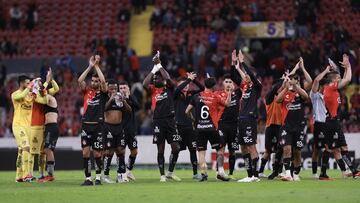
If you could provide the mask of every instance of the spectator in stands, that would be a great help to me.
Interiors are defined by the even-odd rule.
[[[210,25],[213,30],[216,31],[222,31],[225,26],[226,22],[221,18],[219,17],[221,16],[215,16],[215,18],[214,16]]]
[[[196,40],[196,42],[193,47],[192,52],[193,67],[195,72],[199,72],[200,65],[200,61],[202,57],[204,57],[206,52],[206,48],[203,43],[202,43],[198,40]]]
[[[154,27],[155,26],[160,24],[162,20],[161,13],[161,11],[159,7],[155,7],[154,11],[150,19],[150,29],[151,31]]]
[[[162,25],[166,27],[171,27],[175,21],[174,13],[173,13],[171,9],[167,9],[164,16],[163,15],[162,21]]]
[[[38,14],[37,10],[36,5],[35,3],[30,3],[32,4],[29,4],[26,16],[26,29],[31,30],[29,31],[33,30],[38,21]]]
[[[130,61],[130,66],[132,74],[132,76],[133,80],[138,81],[140,76],[140,65],[138,57],[136,54],[135,50],[131,49],[129,57]]]
[[[3,7],[2,6],[1,4],[0,6],[0,30],[4,30],[6,27],[6,21]]]
[[[7,76],[7,70],[6,66],[1,62],[3,61],[0,61],[0,86],[3,87],[4,87],[6,78]]]
[[[10,8],[9,13],[11,20],[11,28],[15,30],[21,29],[20,28],[20,22],[23,14],[22,13],[22,12],[19,7],[17,3],[14,3],[12,7]]]
[[[135,14],[141,14],[142,8],[142,1],[145,1],[143,0],[132,0],[132,2],[134,9]]]
[[[359,86],[355,86],[357,87],[354,90],[354,92],[350,99],[351,107],[351,108],[357,110],[355,111],[360,111],[360,90]]]
[[[120,22],[129,22],[130,20],[131,15],[130,11],[128,7],[124,5],[121,5],[120,8],[117,19],[119,23]]]
[[[216,50],[218,45],[219,38],[218,34],[214,31],[211,31],[208,36],[208,40],[209,46],[212,50]]]

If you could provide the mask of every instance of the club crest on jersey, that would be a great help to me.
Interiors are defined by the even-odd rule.
[[[162,93],[164,94],[157,94],[155,97],[155,99],[156,101],[160,101],[168,98],[168,96],[167,92]]]
[[[154,131],[154,133],[160,133],[160,128],[159,130],[158,126],[155,126]]]

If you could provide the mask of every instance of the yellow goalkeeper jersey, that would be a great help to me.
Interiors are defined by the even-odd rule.
[[[13,122],[13,126],[30,126],[31,122],[32,108],[33,102],[33,98],[28,88],[23,89],[25,90],[17,90],[11,94],[11,97],[14,109]]]

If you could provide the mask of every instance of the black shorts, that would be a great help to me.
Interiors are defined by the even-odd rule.
[[[180,146],[180,150],[186,150],[186,148],[187,146],[189,150],[196,150],[197,144],[197,136],[192,126],[177,126],[179,136],[181,137]]]
[[[224,146],[227,145],[229,152],[230,150],[232,151],[239,150],[239,137],[237,123],[219,123],[219,132],[221,144]]]
[[[214,149],[218,150],[219,149],[222,147],[219,134],[217,131],[197,131],[197,150],[199,151],[203,151],[207,150],[207,142],[209,141],[211,145],[211,148]]]
[[[115,149],[113,148],[121,147],[125,148],[125,137],[123,133],[123,129],[121,124],[114,124],[104,123],[104,127],[105,143],[105,149]]]
[[[160,144],[165,143],[165,139],[170,145],[172,143],[181,141],[181,139],[177,132],[175,120],[174,118],[166,118],[162,119],[154,119],[153,122],[153,144]]]
[[[97,151],[103,150],[104,141],[103,130],[103,125],[101,124],[87,124],[83,123],[82,125],[81,138],[81,144],[82,148],[88,147],[92,147],[95,150],[99,150]]]
[[[340,122],[336,119],[327,119],[326,122],[325,135],[327,140],[327,144],[329,148],[329,149],[333,149],[342,147],[347,146],[347,145],[344,134],[341,128]]]
[[[238,128],[239,126],[239,141],[240,145],[255,145],[257,141],[257,123],[256,119],[241,119],[240,118]]]
[[[315,122],[314,125],[314,146],[319,149],[321,149],[325,147],[325,144],[327,144],[328,140],[325,136],[326,124],[324,123],[319,122]]]
[[[276,152],[279,145],[278,139],[279,140],[281,126],[279,125],[275,125],[273,124],[267,127],[266,126],[265,133],[265,149],[270,153]]]
[[[45,136],[44,141],[44,148],[47,148],[52,150],[53,151],[54,151],[59,135],[59,131],[58,124],[56,123],[49,123],[45,125],[44,136]]]
[[[280,137],[280,144],[282,147],[287,145],[291,145],[293,148],[302,149],[304,146],[305,133],[304,132],[304,125],[303,127],[301,126],[297,128],[291,128],[284,126],[281,128]]]
[[[138,143],[135,132],[132,130],[130,130],[125,128],[124,131],[125,141],[125,145],[127,145],[129,149],[137,149],[138,147]]]

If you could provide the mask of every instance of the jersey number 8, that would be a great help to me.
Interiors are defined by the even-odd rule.
[[[209,107],[205,105],[201,107],[201,111],[200,114],[202,115],[200,115],[202,119],[207,119],[209,116]]]

